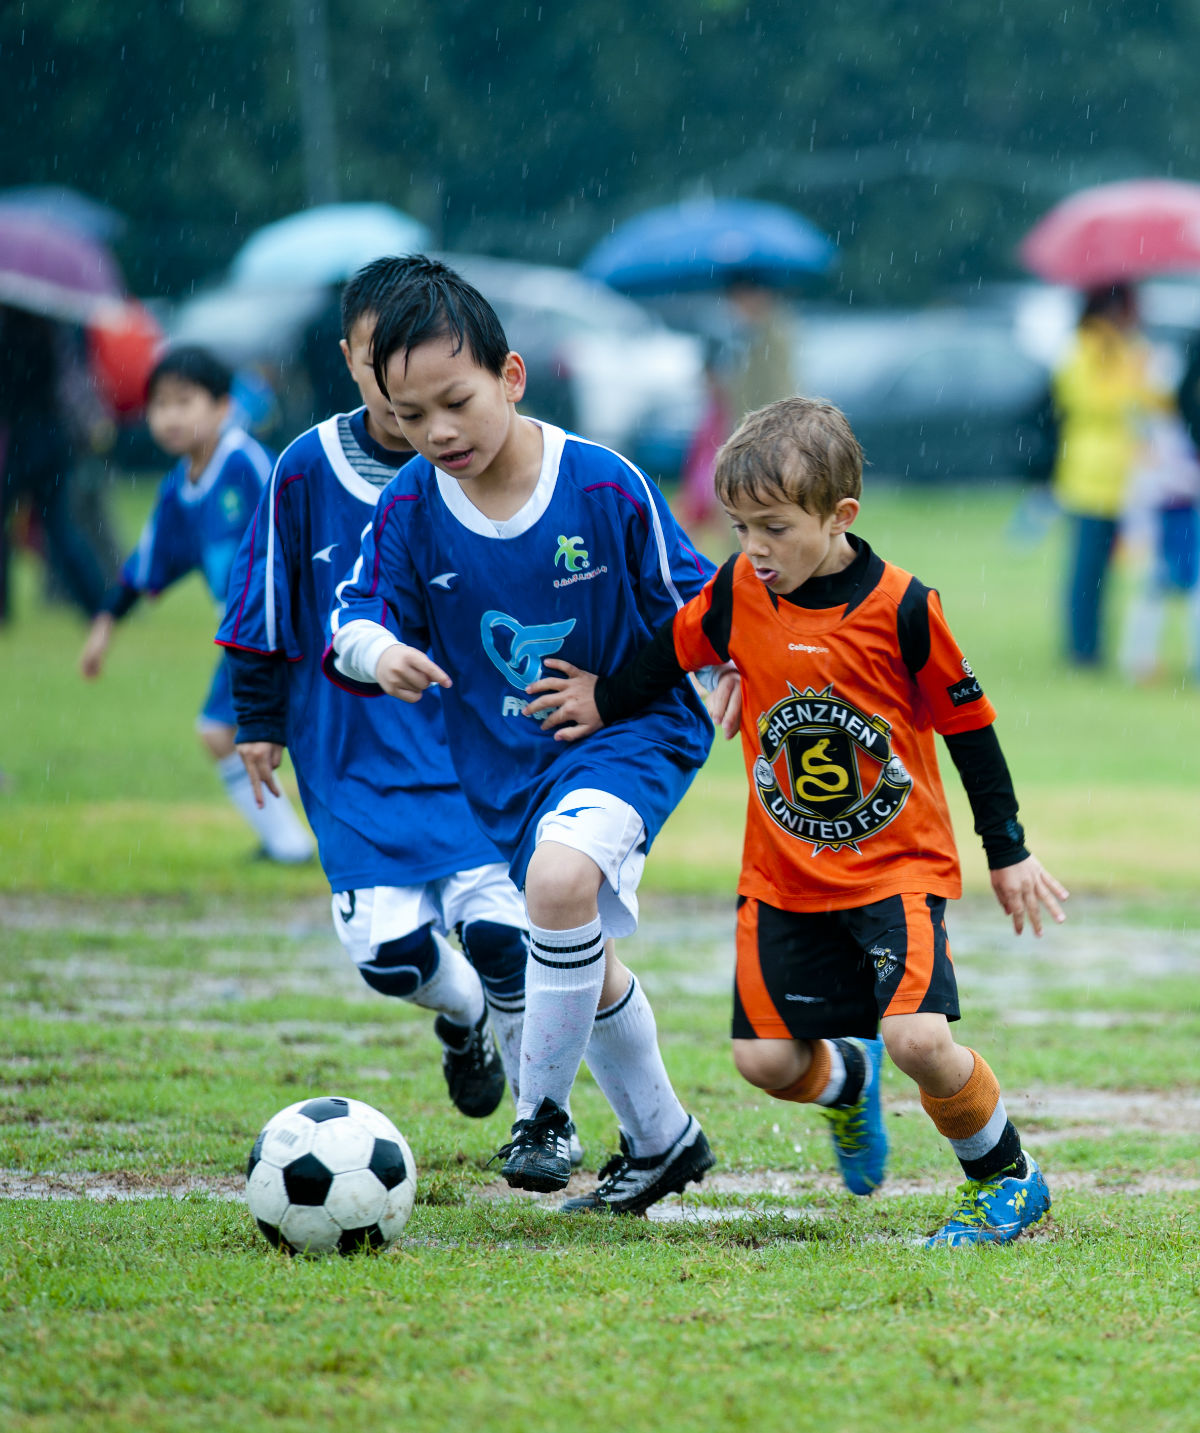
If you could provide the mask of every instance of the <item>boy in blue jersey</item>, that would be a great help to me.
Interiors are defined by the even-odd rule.
[[[155,596],[196,569],[201,571],[214,600],[224,607],[233,559],[271,470],[272,456],[251,436],[230,420],[232,374],[203,348],[188,346],[174,349],[159,360],[149,377],[146,416],[151,435],[162,449],[178,460],[163,480],[152,515],[91,627],[80,658],[81,673],[89,680],[100,676],[116,622],[128,613],[144,594]],[[289,864],[310,860],[313,842],[284,794],[278,792],[270,804],[260,808],[234,744],[235,723],[227,662],[219,661],[196,728],[213,759],[232,802],[257,833],[267,858]]]
[[[595,1194],[568,1204],[634,1214],[703,1175],[714,1161],[703,1132],[676,1098],[659,1053],[653,1015],[640,985],[612,951],[611,939],[636,929],[638,884],[647,849],[708,754],[713,727],[696,692],[681,684],[636,719],[576,747],[565,747],[523,714],[526,687],[553,653],[584,667],[624,661],[707,580],[713,567],[693,549],[660,495],[640,471],[612,451],[517,414],[526,375],[493,310],[477,291],[440,263],[415,258],[406,285],[377,315],[372,366],[406,439],[420,454],[383,491],[354,568],[339,589],[326,674],[351,690],[415,701],[438,685],[454,767],[478,821],[508,860],[513,880],[523,890],[531,928],[518,1116],[502,1155],[509,1185],[542,1192],[564,1188],[569,1177],[566,1102],[583,1056],[619,1120],[621,1145]]]
[[[342,295],[342,354],[364,404],[354,412],[333,416],[300,436],[283,452],[237,557],[226,614],[217,637],[231,664],[239,751],[257,796],[276,789],[274,773],[287,746],[331,891],[334,929],[368,986],[434,1011],[451,1098],[464,1115],[491,1115],[503,1097],[505,1067],[517,1092],[526,951],[523,905],[495,848],[478,827],[460,791],[448,753],[439,702],[408,710],[391,702],[359,702],[322,679],[319,659],[336,579],[356,553],[382,490],[412,454],[372,373],[370,354],[376,314],[404,278],[405,260],[385,257],[368,265],[351,278]],[[445,937],[457,930],[465,957]]]

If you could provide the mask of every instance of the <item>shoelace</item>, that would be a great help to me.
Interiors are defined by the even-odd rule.
[[[989,1180],[968,1180],[958,1187],[957,1191],[961,1197],[960,1203],[951,1215],[947,1223],[957,1222],[969,1226],[983,1225],[988,1218],[982,1204],[984,1197],[999,1192],[1001,1181],[1000,1177]]]
[[[512,1140],[501,1147],[489,1161],[489,1164],[502,1157],[507,1157],[520,1147],[532,1144],[539,1144],[546,1149],[555,1149],[561,1132],[557,1127],[560,1117],[556,1112],[550,1114],[518,1121],[514,1127],[514,1136]]]
[[[833,1135],[840,1148],[848,1154],[856,1154],[866,1143],[866,1101],[861,1099],[846,1109],[824,1108],[820,1111],[833,1127]]]

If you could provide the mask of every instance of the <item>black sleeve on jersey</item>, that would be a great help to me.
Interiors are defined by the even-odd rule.
[[[282,657],[226,647],[225,656],[229,664],[233,702],[238,722],[236,743],[265,742],[286,746],[287,682],[285,661]]]
[[[646,646],[642,647],[624,667],[612,675],[599,677],[594,690],[594,700],[602,722],[606,726],[637,713],[676,686],[687,674],[675,655],[672,620],[659,628]]]
[[[707,641],[722,663],[729,661],[729,646],[733,616],[732,588],[734,567],[737,559],[735,554],[725,562],[715,576],[710,608],[701,621],[701,628]]]
[[[957,769],[972,810],[975,831],[981,837],[987,857],[989,869],[995,870],[1015,865],[1030,855],[1024,843],[1024,830],[1017,818],[1018,805],[1010,774],[993,725],[989,724],[979,729],[947,735],[942,737]]]
[[[123,618],[139,601],[141,594],[139,590],[118,581],[105,594],[101,603],[100,611],[109,614],[116,620]]]
[[[897,616],[897,629],[900,651],[906,667],[914,680],[929,660],[931,649],[928,608],[930,589],[914,577],[910,581],[899,606]]]

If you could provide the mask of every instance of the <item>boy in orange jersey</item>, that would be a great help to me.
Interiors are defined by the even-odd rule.
[[[993,890],[1019,935],[1027,919],[1040,936],[1043,906],[1059,922],[1067,892],[1025,848],[1012,783],[993,728],[994,710],[950,633],[936,592],[880,558],[849,530],[860,510],[862,453],[842,412],[819,399],[788,398],[751,413],[719,453],[714,484],[742,548],[624,669],[601,679],[549,658],[564,675],[533,684],[529,709],[568,742],[624,717],[689,671],[731,660],[742,679],[740,724],[750,792],[739,897],[733,1051],[736,1068],[751,1084],[784,1101],[810,1102],[836,1082],[833,1036],[881,1034],[894,1063],[919,1085],[923,1107],[956,1153],[967,1179],[957,1208],[929,1240],[929,1246],[1008,1242],[1041,1219],[1051,1204],[1046,1182],[1008,1119],[996,1077],[981,1056],[954,1041],[949,1026],[960,1014],[944,924],[945,903],[961,894],[960,870],[935,754],[934,733],[942,735],[964,783],[989,864]]]

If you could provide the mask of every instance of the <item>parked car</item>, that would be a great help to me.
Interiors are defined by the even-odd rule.
[[[569,269],[457,253],[440,255],[481,290],[497,310],[512,346],[524,357],[530,374],[524,410],[614,447],[658,476],[676,475],[701,410],[703,344],[697,337],[674,331],[635,302]],[[311,422],[312,402],[299,360],[302,335],[327,298],[325,289],[285,287],[262,290],[221,281],[180,304],[167,326],[171,341],[206,343],[235,368],[254,369],[267,379],[277,395],[286,437]]]
[[[1008,319],[962,308],[945,310],[809,311],[802,318],[796,362],[803,392],[828,397],[847,413],[874,474],[920,481],[1023,477],[1048,471],[1045,407],[1050,368],[1018,345]]]

